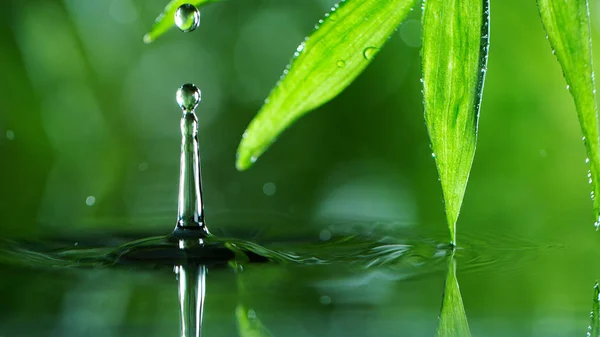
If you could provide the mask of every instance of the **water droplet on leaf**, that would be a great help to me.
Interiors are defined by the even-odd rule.
[[[175,13],[174,17],[175,23],[180,30],[184,32],[190,32],[194,30],[199,27],[200,21],[200,13],[198,9],[194,5],[188,4],[184,4],[179,7]]]
[[[184,112],[189,112],[193,111],[201,99],[201,94],[199,89],[193,84],[187,83],[189,84],[185,84],[177,90],[176,99],[178,104]]]
[[[339,60],[338,62],[337,60],[337,67],[340,68],[345,68],[346,64],[347,63],[343,60]]]
[[[369,47],[364,50],[363,55],[366,60],[372,60],[379,50],[378,48],[374,47]]]

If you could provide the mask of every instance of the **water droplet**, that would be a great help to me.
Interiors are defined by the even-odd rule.
[[[436,154],[432,152],[431,157],[432,155],[432,159],[433,158],[437,157],[434,155]]]
[[[178,104],[184,112],[191,112],[194,110],[201,99],[201,93],[199,89],[193,84],[187,83],[189,84],[185,84],[177,90],[176,99]]]
[[[319,239],[322,241],[329,241],[331,239],[332,235],[332,234],[329,230],[325,229],[323,229],[319,234]]]
[[[86,205],[91,206],[93,206],[95,204],[96,200],[97,199],[93,196],[88,196],[85,201]]]
[[[257,157],[255,156],[251,156],[250,161],[252,162],[250,163],[255,163],[257,161]]]
[[[369,47],[364,50],[363,55],[366,60],[372,60],[379,50],[378,48],[374,47]]]
[[[343,60],[339,60],[338,62],[337,60],[337,67],[340,68],[345,68],[346,64],[347,63]]]
[[[569,90],[570,89],[570,85],[566,85],[566,89]]]
[[[327,305],[331,304],[332,301],[330,297],[328,296],[322,296],[319,298],[319,302],[323,305]]]
[[[270,182],[263,184],[263,193],[268,196],[273,196],[276,192],[276,186],[274,183]]]
[[[199,27],[200,21],[200,13],[198,9],[194,5],[188,4],[184,4],[179,7],[175,13],[174,17],[175,23],[180,30],[184,32],[190,32],[194,30]]]
[[[7,130],[6,133],[6,138],[11,141],[15,139],[15,135],[14,131],[11,130]]]
[[[585,160],[585,163],[589,163],[590,161],[589,157],[588,159],[587,157]]]

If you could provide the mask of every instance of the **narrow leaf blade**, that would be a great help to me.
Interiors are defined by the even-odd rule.
[[[180,6],[184,4],[191,4],[197,7],[197,8],[210,3],[219,1],[221,0],[171,0],[165,7],[162,13],[157,17],[153,26],[149,32],[144,35],[143,39],[144,43],[150,44],[154,41],[175,25],[174,16],[175,13]]]
[[[303,115],[332,99],[350,84],[370,63],[375,55],[414,6],[416,0],[346,0],[335,6],[320,23],[320,27],[316,28],[299,46],[290,65],[286,69],[255,118],[250,123],[238,148],[236,165],[239,170],[246,170],[263,153],[282,131]]]
[[[600,287],[597,280],[594,286],[594,292],[592,309],[590,313],[590,323],[588,329],[587,336],[592,337],[600,337]]]
[[[236,317],[239,337],[274,337],[270,332],[262,323],[256,316],[255,312],[241,304],[236,307]]]
[[[476,147],[478,118],[487,62],[489,27],[489,0],[427,0],[423,16],[423,38],[422,59],[425,118],[441,183],[452,242],[456,242],[456,223],[462,203]]]
[[[538,7],[542,21],[551,45],[560,64],[570,92],[574,100],[584,138],[590,166],[590,173],[589,178],[592,185],[592,197],[597,229],[600,213],[600,168],[598,118],[598,110],[596,102],[594,76],[592,62],[592,55],[589,12],[587,0],[537,0]]]
[[[445,283],[445,288],[437,334],[438,337],[469,337],[471,336],[457,278],[456,277],[456,261],[453,255],[449,262],[447,276]]]

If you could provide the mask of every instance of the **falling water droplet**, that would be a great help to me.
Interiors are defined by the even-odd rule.
[[[198,9],[194,5],[188,4],[184,4],[179,7],[175,13],[174,17],[175,23],[180,30],[184,32],[190,32],[194,30],[199,27],[200,21],[200,13]]]
[[[374,47],[369,47],[364,50],[363,55],[366,60],[372,60],[379,50],[378,48]]]
[[[337,67],[340,68],[345,68],[346,64],[347,63],[343,60],[339,60],[338,62],[337,60]]]
[[[181,109],[185,112],[191,112],[194,110],[201,99],[201,93],[199,89],[193,84],[187,83],[189,84],[185,84],[179,88],[176,94],[176,98],[177,102]]]

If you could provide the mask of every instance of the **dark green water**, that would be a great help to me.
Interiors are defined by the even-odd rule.
[[[331,237],[316,232],[314,238],[293,236],[266,239],[256,235],[250,240],[209,238],[203,247],[192,249],[184,254],[167,237],[156,237],[123,244],[128,239],[95,237],[69,247],[70,239],[22,243],[4,240],[0,246],[0,265],[4,286],[0,291],[3,304],[0,314],[0,327],[6,336],[147,336],[174,335],[180,332],[180,303],[178,295],[183,267],[193,279],[187,282],[188,293],[198,281],[194,273],[201,265],[206,274],[199,283],[205,288],[202,328],[203,336],[434,336],[438,328],[438,318],[443,299],[448,262],[453,252],[440,236],[400,232],[384,236],[376,231],[347,236],[347,226],[355,230],[377,227],[373,222],[341,226],[345,236],[337,235],[335,226],[330,228]],[[477,239],[464,236],[464,244],[456,248],[457,276],[472,334],[476,336],[583,336],[588,330],[591,309],[598,306],[594,300],[594,278],[583,273],[561,274],[567,264],[586,259],[582,247],[558,242],[547,245],[538,241],[480,234]],[[543,272],[546,263],[556,269],[556,278],[548,278]],[[183,312],[194,318],[196,306]]]

